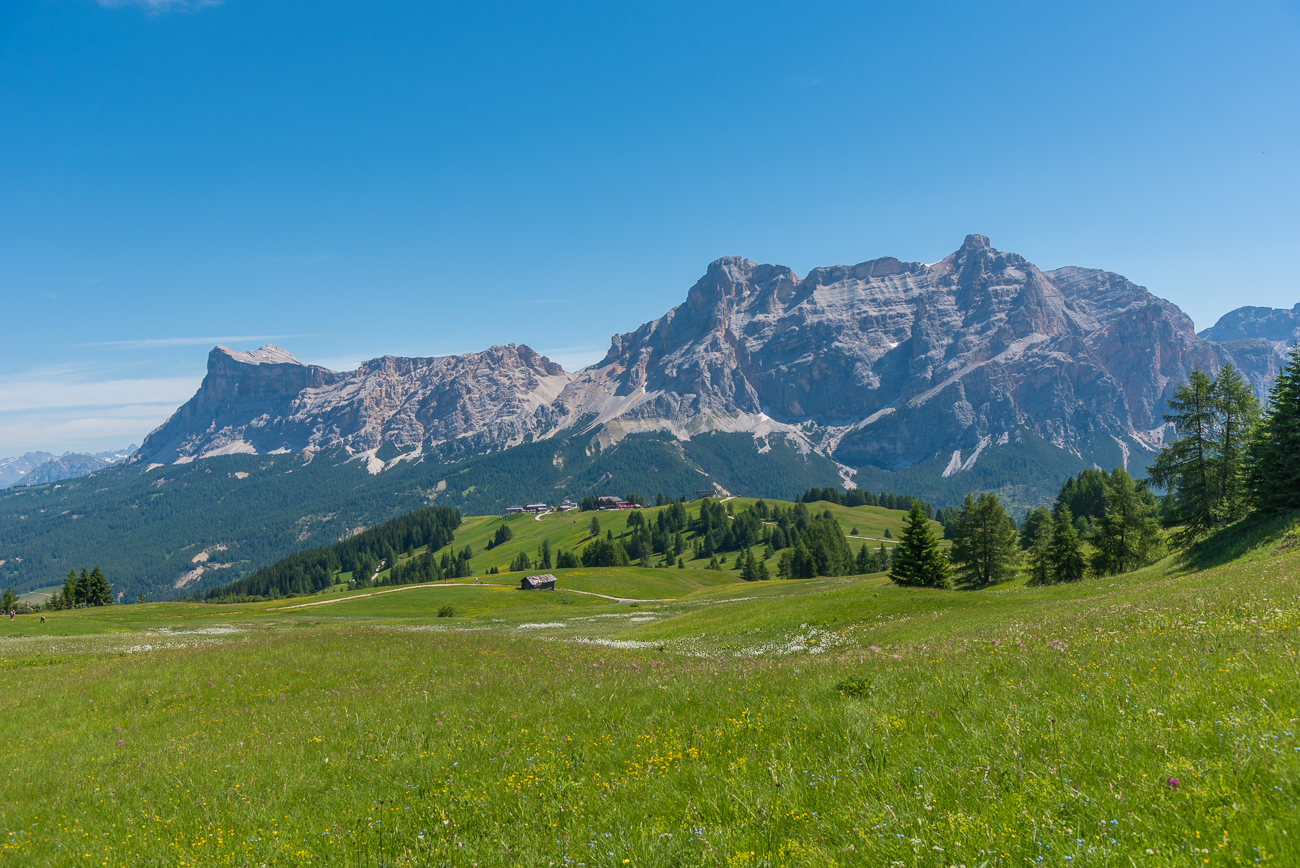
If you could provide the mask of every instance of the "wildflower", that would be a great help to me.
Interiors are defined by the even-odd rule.
[[[1180,783],[1179,779],[1171,777],[1166,780],[1166,782],[1169,787],[1173,789],[1177,789],[1179,787]]]

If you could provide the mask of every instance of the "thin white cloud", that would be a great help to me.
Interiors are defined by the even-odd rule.
[[[782,85],[784,89],[789,90],[800,89],[815,86],[822,83],[823,79],[820,76],[814,75],[792,77],[785,80]]]
[[[148,404],[169,406],[173,409],[188,400],[196,391],[201,381],[201,376],[102,380],[84,380],[65,378],[0,378],[0,413],[17,413],[35,410],[125,406]]]
[[[100,347],[118,349],[150,349],[185,346],[243,343],[323,336],[319,334],[286,334],[282,335],[236,336],[181,337],[129,340],[118,340],[79,344],[83,347]]]
[[[150,14],[160,14],[167,11],[196,11],[206,8],[221,5],[224,0],[96,0],[102,8],[118,8],[131,7],[143,9]]]
[[[145,436],[168,418],[175,409],[173,405],[130,405],[87,412],[83,409],[57,410],[44,410],[31,413],[13,413],[0,416],[0,457],[20,455],[33,451],[44,451],[59,454],[67,451],[92,453],[121,448],[132,442],[139,444]]]

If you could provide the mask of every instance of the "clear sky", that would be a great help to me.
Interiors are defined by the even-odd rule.
[[[1070,264],[1115,270],[1182,306],[1202,328],[1240,304],[1292,307],[1299,300],[1295,261],[1300,239],[1300,1],[1041,3],[447,3],[364,0],[8,0],[0,4],[0,454],[116,448],[139,440],[195,391],[213,343],[247,350],[272,340],[304,360],[343,369],[380,354],[439,355],[522,341],[574,369],[602,357],[611,333],[629,331],[678,304],[712,259],[729,254],[808,269],[884,256],[935,262],[974,231],[1048,269]]]

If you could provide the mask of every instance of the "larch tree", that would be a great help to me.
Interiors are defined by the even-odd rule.
[[[1053,516],[1052,538],[1048,548],[1048,558],[1050,566],[1050,581],[1054,583],[1081,581],[1086,576],[1086,563],[1081,543],[1074,525],[1074,519],[1069,507],[1061,504]]]
[[[1005,580],[1015,574],[1019,553],[1017,532],[996,495],[986,491],[977,498],[968,493],[959,511],[951,554],[952,560],[958,565],[957,576],[963,584],[980,587]]]
[[[1042,517],[1033,524],[1033,535],[1026,546],[1028,557],[1029,583],[1035,585],[1045,585],[1053,582],[1052,544],[1055,536],[1055,527],[1052,513],[1042,508]]]
[[[1268,410],[1252,435],[1249,448],[1250,482],[1256,506],[1266,512],[1300,508],[1300,344],[1291,353],[1271,390]]]
[[[1214,382],[1212,396],[1217,419],[1217,432],[1213,462],[1214,500],[1213,512],[1217,524],[1225,524],[1233,522],[1245,515],[1250,506],[1250,491],[1247,456],[1250,432],[1260,420],[1260,405],[1253,389],[1232,365],[1227,365],[1219,373]]]
[[[1116,468],[1105,482],[1105,510],[1090,539],[1095,549],[1091,566],[1097,574],[1109,575],[1130,571],[1146,563],[1160,546],[1160,535],[1154,499],[1148,492],[1138,489],[1129,474],[1123,468]]]
[[[1178,544],[1188,544],[1212,528],[1215,522],[1214,473],[1213,462],[1216,434],[1216,415],[1214,383],[1203,370],[1194,368],[1187,383],[1179,386],[1168,402],[1171,412],[1163,415],[1164,420],[1174,425],[1178,438],[1163,448],[1149,469],[1151,481],[1166,491],[1171,507],[1170,521],[1184,526],[1177,536]]]

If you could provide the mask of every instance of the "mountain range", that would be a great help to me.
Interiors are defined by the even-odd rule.
[[[1016,510],[1051,500],[1063,479],[1087,467],[1126,466],[1139,476],[1168,433],[1161,416],[1174,389],[1198,366],[1213,372],[1233,362],[1263,394],[1296,340],[1300,309],[1239,308],[1199,335],[1180,308],[1113,272],[1073,267],[1045,271],[973,234],[950,256],[929,264],[886,258],[797,275],[788,268],[731,257],[712,262],[678,307],[632,331],[615,336],[601,362],[572,373],[526,346],[510,344],[456,356],[374,359],[347,373],[304,363],[274,344],[247,352],[215,346],[201,387],[127,461],[60,488],[29,486],[0,494],[0,522],[14,530],[0,544],[0,576],[31,587],[94,554],[130,589],[171,594],[230,580],[297,548],[329,542],[403,511],[434,502],[484,514],[527,499],[551,501],[593,493],[693,494],[697,489],[787,498],[808,486],[842,485],[913,494],[941,505],[958,502],[967,491],[994,490]]]
[[[526,346],[496,346],[482,352],[435,358],[382,357],[344,374],[304,363],[273,344],[244,354],[219,345],[210,352],[207,375],[197,395],[144,441],[132,462],[169,464],[234,453],[259,454],[336,447],[370,455],[388,443],[411,458],[446,458],[553,437],[562,430],[600,430],[607,445],[633,433],[666,432],[681,440],[709,431],[750,432],[759,450],[773,436],[829,458],[845,468],[846,483],[863,466],[897,473],[940,454],[947,477],[971,470],[985,451],[1031,434],[1086,462],[1152,451],[1163,442],[1165,400],[1195,365],[1213,371],[1232,361],[1263,391],[1275,375],[1286,343],[1295,339],[1296,311],[1237,310],[1200,337],[1179,307],[1110,272],[1072,267],[1043,272],[1020,256],[995,250],[984,236],[970,235],[955,253],[931,265],[888,258],[815,270],[801,278],[788,268],[729,257],[713,262],[682,303],[654,322],[614,338],[603,361],[573,374]]]
[[[133,443],[124,449],[112,450],[93,454],[67,452],[58,457],[51,453],[38,451],[10,458],[0,458],[0,489],[18,485],[37,485],[81,477],[127,459],[138,447]]]

